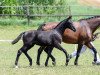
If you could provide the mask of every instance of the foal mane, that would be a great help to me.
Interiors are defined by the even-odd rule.
[[[58,27],[59,25],[63,24],[66,19],[65,19],[62,21],[57,25],[56,26],[54,29]]]
[[[100,17],[100,16],[95,16],[87,18],[86,18],[78,20],[78,21],[87,20],[98,18]]]

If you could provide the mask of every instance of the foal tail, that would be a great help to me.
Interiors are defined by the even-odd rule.
[[[12,44],[16,44],[21,38],[25,32],[22,32],[18,37],[11,42]]]

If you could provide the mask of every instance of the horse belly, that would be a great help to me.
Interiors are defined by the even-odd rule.
[[[63,37],[63,42],[66,43],[73,44],[77,44],[78,42],[79,41],[75,38],[69,37]]]
[[[63,42],[66,43],[73,44],[77,44],[78,42],[78,34],[80,33],[76,32],[78,31],[74,32],[68,29],[64,32],[62,39],[63,37]]]
[[[38,45],[45,46],[50,46],[52,42],[50,38],[40,37],[42,38],[37,40],[38,44]]]

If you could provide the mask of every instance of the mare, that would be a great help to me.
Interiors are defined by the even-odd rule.
[[[76,60],[75,58],[74,65],[78,65],[78,57],[79,57],[82,46],[85,45],[92,50],[93,50],[94,54],[94,58],[93,62],[96,62],[97,60],[97,52],[95,48],[91,43],[90,41],[94,40],[93,39],[93,34],[100,26],[100,16],[92,16],[94,17],[90,17],[85,19],[81,19],[76,22],[73,22],[74,27],[76,28],[76,32],[71,31],[73,30],[67,29],[65,30],[62,38],[64,43],[73,44],[78,44],[77,53]],[[59,22],[48,22],[50,23],[45,23],[41,25],[38,29],[39,30],[45,31],[50,30],[51,30],[56,27]],[[38,50],[37,59],[36,63],[38,64],[36,65],[40,65],[40,56],[43,50],[43,48],[46,53],[47,51],[50,47],[47,47],[45,48],[41,46]],[[50,56],[47,56],[47,58],[45,64],[46,66],[48,63],[48,61]],[[52,53],[52,48],[51,51]]]
[[[18,68],[18,62],[19,58],[23,51],[24,55],[25,54],[29,61],[29,65],[32,66],[32,60],[30,56],[28,55],[27,51],[36,44],[36,45],[45,46],[49,46],[54,47],[64,52],[64,53],[66,57],[66,65],[67,65],[69,60],[68,59],[68,55],[66,50],[60,45],[62,41],[62,36],[64,32],[65,29],[68,28],[74,31],[76,31],[76,30],[73,25],[71,21],[71,16],[70,16],[66,19],[65,19],[58,24],[55,28],[49,31],[45,31],[35,30],[25,31],[27,32],[22,32],[16,39],[12,41],[12,44],[14,44],[18,42],[21,38],[22,37],[23,37],[22,41],[23,39],[23,46],[18,50],[16,59],[15,64],[16,68]],[[49,52],[48,55],[50,56]]]

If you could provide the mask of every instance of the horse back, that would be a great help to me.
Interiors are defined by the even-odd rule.
[[[59,23],[60,22],[49,22],[44,24],[46,25],[42,27],[43,31],[44,29],[45,31],[54,29]]]
[[[49,44],[47,45],[51,45],[56,41],[57,41],[61,43],[62,37],[61,39],[61,35],[54,30],[49,30],[51,31],[39,31],[39,32],[36,39],[38,44],[39,41],[41,43],[39,44],[46,45]]]
[[[28,32],[27,30],[23,36],[23,41],[24,43],[28,43],[32,42],[33,39],[35,39],[37,32],[36,30],[29,30]]]

